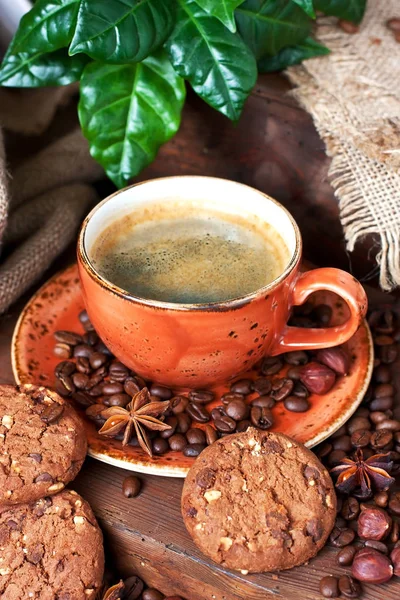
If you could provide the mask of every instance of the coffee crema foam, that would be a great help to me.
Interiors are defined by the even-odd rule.
[[[91,253],[93,265],[104,278],[136,297],[174,303],[200,304],[224,301],[244,296],[270,283],[284,271],[289,261],[290,253],[283,239],[273,227],[259,220],[210,210],[202,205],[168,203],[158,204],[134,212],[113,222],[95,240]]]

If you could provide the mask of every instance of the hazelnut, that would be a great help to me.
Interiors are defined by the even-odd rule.
[[[382,554],[376,550],[371,548],[363,548],[357,552],[354,558],[352,566],[352,575],[356,580],[377,584],[384,583],[390,580],[393,574],[393,567],[388,557]]]
[[[395,547],[392,551],[390,555],[394,568],[394,573],[396,576],[400,576],[400,547]]]
[[[392,523],[392,519],[386,511],[380,508],[376,508],[371,506],[366,506],[362,508],[358,521],[358,534],[360,538],[378,541],[385,539],[384,538],[389,534]]]
[[[342,348],[338,347],[330,348],[323,349],[318,351],[316,355],[316,360],[321,363],[325,365],[337,373],[341,375],[345,375],[348,373],[350,364],[349,358],[346,352]]]
[[[320,395],[326,394],[334,385],[336,378],[335,372],[325,365],[315,362],[311,362],[301,368],[300,373],[300,380],[310,392]]]

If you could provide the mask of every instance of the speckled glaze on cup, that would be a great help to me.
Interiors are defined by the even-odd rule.
[[[265,355],[274,355],[294,349],[318,349],[344,343],[356,332],[367,310],[367,299],[361,284],[345,271],[326,267],[301,274],[299,269],[302,251],[301,237],[297,224],[285,208],[268,196],[243,184],[217,178],[193,176],[177,176],[146,181],[117,192],[97,205],[83,222],[78,241],[78,265],[84,299],[91,321],[104,342],[121,361],[143,377],[176,388],[193,388],[212,386],[244,372]],[[205,304],[183,304],[163,302],[136,297],[109,282],[98,273],[91,262],[91,250],[98,235],[114,220],[156,201],[171,202],[177,199],[200,202],[206,206],[250,218],[254,215],[271,225],[280,233],[290,251],[290,259],[281,275],[268,285],[245,296],[228,301]],[[286,326],[292,306],[304,303],[310,294],[321,289],[333,291],[344,299],[350,310],[350,318],[343,325],[321,329],[305,329]]]

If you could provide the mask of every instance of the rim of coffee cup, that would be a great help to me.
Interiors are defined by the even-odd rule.
[[[142,181],[118,190],[98,203],[86,216],[81,226],[78,237],[77,252],[83,266],[91,278],[102,287],[124,299],[151,307],[182,311],[189,310],[231,310],[247,303],[258,296],[270,293],[282,282],[286,279],[300,261],[302,252],[302,241],[300,231],[296,222],[291,214],[284,206],[267,194],[248,185],[228,179],[207,176],[191,175],[180,175],[176,176],[161,177]],[[124,202],[123,197],[129,197],[143,190],[143,186],[148,188],[154,186],[154,193],[159,186],[177,184],[177,182],[185,182],[188,191],[184,193],[178,191],[165,193],[165,190],[149,197],[145,194],[141,204],[154,204],[162,200],[184,198],[188,200],[206,202],[201,193],[202,185],[206,183],[216,186],[235,188],[253,197],[253,204],[257,198],[264,203],[262,212],[266,212],[268,206],[273,209],[274,217],[280,215],[280,221],[291,227],[291,232],[282,233],[270,219],[265,219],[266,223],[277,229],[284,240],[290,252],[290,257],[285,268],[281,274],[268,284],[249,293],[235,298],[217,302],[190,304],[168,302],[150,299],[134,295],[114,284],[99,273],[92,261],[87,246],[87,238],[89,234],[92,244],[113,220],[118,220],[125,214],[133,213],[134,208],[130,206],[130,201]],[[214,204],[213,209],[222,212],[228,203],[220,204],[221,196],[210,203],[207,199],[206,204]],[[100,220],[111,213],[114,219],[105,222],[103,227],[96,231],[91,231]],[[122,199],[123,210],[113,211],[113,203],[118,202]],[[242,211],[240,206],[238,211],[230,214],[238,214],[245,218],[249,211]],[[259,212],[251,213],[259,218]],[[100,214],[105,211],[105,215]]]

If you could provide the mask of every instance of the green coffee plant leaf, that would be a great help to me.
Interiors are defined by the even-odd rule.
[[[83,55],[79,55],[74,57],[69,57],[66,49],[60,49],[52,53],[30,52],[15,53],[8,52],[4,59],[0,69],[0,85],[4,86],[19,87],[31,87],[54,86],[65,85],[79,80],[86,65],[89,59]]]
[[[289,66],[301,63],[303,60],[318,56],[329,54],[329,49],[309,37],[299,44],[295,46],[283,48],[276,56],[266,56],[259,60],[258,63],[259,72],[263,73],[279,71]]]
[[[166,44],[172,64],[179,75],[187,79],[198,95],[209,104],[232,120],[238,120],[245,101],[256,81],[257,69],[255,58],[239,36],[230,32],[219,20],[205,12],[194,0],[178,0],[179,8],[176,26]]]
[[[367,0],[314,0],[314,5],[315,9],[332,16],[336,16],[342,19],[358,23],[362,20],[365,11]]]
[[[13,53],[23,53],[27,52],[31,55],[35,52],[42,52],[40,53],[52,52],[61,48],[68,46],[71,41],[74,31],[80,0],[37,0],[32,9],[24,15],[21,21],[12,43],[13,49]]]
[[[234,17],[234,10],[245,0],[196,0],[197,4],[209,14],[220,20],[233,34],[236,30],[236,25]]]
[[[139,62],[158,48],[163,43],[170,33],[174,24],[175,4],[170,0],[81,0],[75,33],[70,48],[70,54],[75,54],[81,52],[88,54],[93,59],[109,63]]]
[[[296,45],[307,37],[311,28],[312,21],[300,7],[290,0],[246,0],[235,12],[238,31],[252,51],[256,58],[260,58],[266,54],[271,55],[277,54],[283,47]]]
[[[315,18],[315,12],[313,4],[313,0],[293,0],[293,3],[294,2],[300,6],[311,18]]]
[[[164,51],[159,51],[156,55],[150,56],[139,64],[109,65],[96,62],[88,65],[85,70],[81,82],[81,97],[79,105],[79,116],[83,132],[89,141],[91,154],[104,168],[110,178],[118,187],[122,187],[154,159],[160,146],[174,135],[179,127],[185,95],[184,81],[174,71]]]

